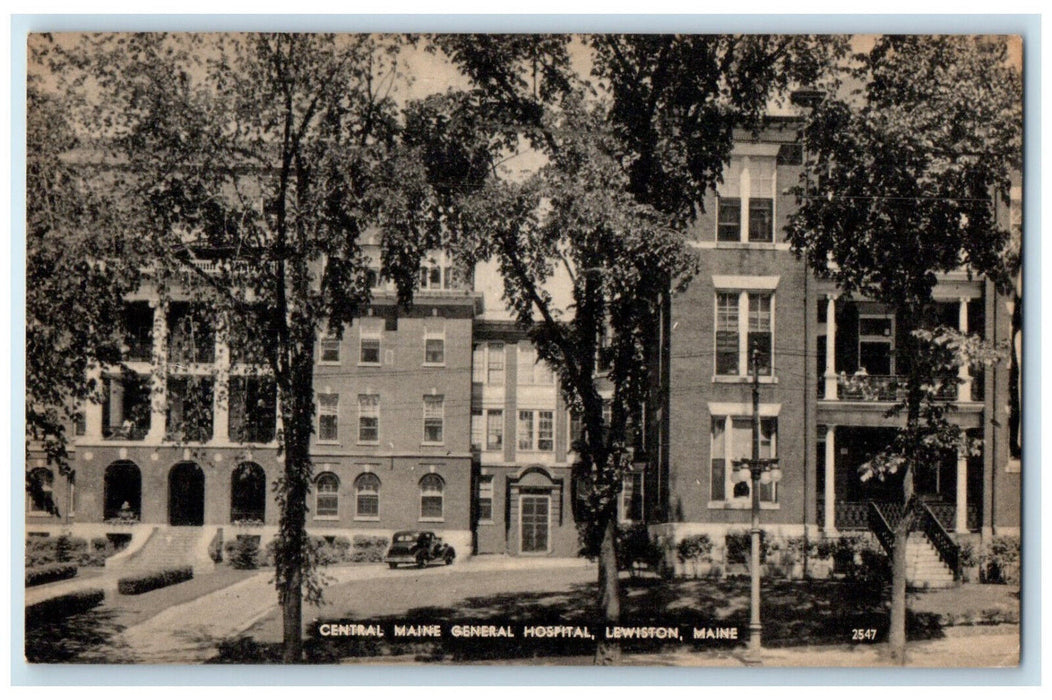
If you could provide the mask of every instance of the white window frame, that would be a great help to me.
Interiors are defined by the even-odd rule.
[[[333,521],[340,519],[340,497],[341,481],[330,467],[321,471],[315,479],[315,507],[313,519]],[[335,505],[335,513],[331,514],[322,514],[319,503],[319,499],[324,495],[334,499]],[[321,486],[322,480],[334,480],[336,488],[333,492],[326,491],[322,493]],[[333,465],[318,465],[321,466],[331,467]]]
[[[539,358],[536,348],[531,345],[519,343],[517,353],[517,383],[521,386],[555,386],[554,373],[547,362]]]
[[[719,188],[713,227],[713,239],[717,244],[762,246],[771,246],[777,243],[775,239],[778,200],[777,171],[777,145],[769,144],[755,144],[756,153],[737,154],[732,155],[724,184]],[[771,222],[770,241],[749,241],[750,215],[750,201],[753,199],[771,200]],[[739,199],[739,230],[738,241],[720,241],[719,236],[719,199]],[[765,179],[770,164],[770,186],[758,195],[753,192],[752,181],[757,178]]]
[[[733,474],[735,470],[731,456],[735,453],[733,422],[737,420],[741,422],[748,421],[751,426],[752,416],[741,411],[741,413],[711,414],[709,432],[710,440],[709,477],[708,484],[710,508],[751,508],[751,481],[749,494],[737,497],[733,495],[734,489]],[[715,458],[715,442],[711,422],[721,419],[724,423],[724,493],[725,497],[721,500],[716,499],[712,492],[712,463]],[[762,415],[770,411],[761,411],[761,421],[774,421],[774,429],[768,442],[770,458],[778,458],[778,415]],[[761,498],[760,504],[762,509],[778,509],[780,505],[780,485],[775,482],[772,486],[773,501]],[[763,431],[761,426],[761,457],[765,456]],[[751,456],[751,441],[748,452]]]
[[[375,473],[375,466],[373,468],[363,472],[356,477],[353,483],[354,491],[354,506],[355,512],[354,519],[357,521],[378,521],[381,519],[380,502],[380,497],[382,486],[382,482]],[[375,480],[376,486],[375,492],[376,506],[376,514],[365,514],[361,513],[359,500],[362,495],[370,495],[371,492],[363,492],[360,486],[362,482],[370,477]]]
[[[485,452],[498,453],[503,451],[505,443],[504,438],[506,433],[504,419],[504,413],[503,409],[490,407],[483,410],[484,421],[482,450]],[[499,429],[500,444],[495,447],[491,446],[490,439],[490,435],[491,417],[495,417],[500,430]]]
[[[555,450],[555,434],[556,430],[555,411],[551,409],[519,409],[516,414],[516,446],[517,452],[526,452],[546,454],[552,454]],[[541,448],[541,416],[545,413],[550,414],[551,428],[548,435],[545,439],[551,441],[551,448]],[[523,415],[529,415],[529,429],[528,434],[523,429]],[[524,448],[524,437],[528,437],[528,442]]]
[[[768,296],[770,300],[770,331],[771,338],[770,369],[768,373],[759,375],[760,383],[776,381],[777,372],[775,343],[777,327],[777,294],[774,289],[764,286],[759,287],[725,288],[716,287],[713,294],[713,317],[712,350],[713,381],[728,380],[739,381],[743,378],[751,377],[750,349],[748,340],[750,329],[750,295]],[[721,374],[717,372],[718,352],[717,334],[719,330],[719,296],[737,294],[738,352],[738,374]]]
[[[357,437],[357,444],[372,445],[379,444],[380,440],[380,395],[377,393],[369,393],[367,394],[358,394],[358,414]],[[376,438],[372,440],[363,439],[362,434],[362,422],[363,418],[375,418],[376,424]],[[375,399],[375,402],[370,405],[371,399]],[[366,400],[363,405],[363,399]]]
[[[424,352],[423,365],[433,367],[444,367],[446,364],[446,356],[445,349],[446,338],[445,329],[443,328],[440,330],[431,330],[425,329],[424,340]],[[435,362],[428,360],[428,343],[431,341],[440,341],[442,345],[441,349],[442,357],[441,361]]]
[[[342,343],[340,339],[337,339],[334,333],[324,332],[319,339],[319,358],[318,365],[337,365],[341,364],[341,347]],[[335,350],[335,359],[326,359],[326,350]]]
[[[896,318],[893,312],[882,313],[868,312],[859,312],[857,326],[857,339],[856,356],[858,360],[859,369],[862,370],[862,342],[886,344],[888,348],[889,366],[889,376],[896,376]],[[863,335],[862,330],[863,319],[873,319],[890,320],[890,335]],[[867,373],[872,373],[871,368],[866,368]]]
[[[445,501],[444,496],[446,483],[444,478],[435,472],[430,472],[422,477],[418,483],[419,499],[418,522],[445,522]],[[434,498],[436,493],[440,501],[440,515],[436,516],[424,516],[424,498],[429,497]],[[436,477],[440,486],[437,492],[433,490],[425,491],[424,481],[434,481],[431,477]]]
[[[444,395],[434,394],[436,395],[425,395],[423,399],[423,427],[422,444],[429,445],[443,445],[445,436],[444,425]],[[436,441],[427,440],[428,419],[433,420],[439,420],[440,440]],[[437,416],[434,410],[433,405],[437,405],[438,409]],[[432,407],[429,413],[429,403],[431,403]]]
[[[486,344],[486,367],[485,384],[489,386],[504,386],[506,382],[507,370],[507,345],[502,341],[488,341]],[[498,354],[500,359],[500,368],[495,370],[493,361]],[[494,372],[499,372],[499,381],[493,381],[492,376]],[[499,353],[493,350],[499,346]]]
[[[339,418],[340,396],[338,393],[324,392],[318,394],[318,442],[322,444],[339,444]],[[323,437],[322,418],[330,415],[334,421],[335,437]],[[326,406],[322,397],[335,397],[334,406]]]
[[[361,327],[359,335],[359,342],[358,365],[362,366],[377,367],[382,365],[383,359],[383,332],[381,328],[369,328]],[[363,359],[364,346],[366,341],[375,341],[377,349],[376,354],[377,358],[376,361],[367,361]]]
[[[55,476],[54,471],[46,467],[35,467],[30,470],[31,479],[33,473],[40,472],[47,472],[49,480],[41,482],[41,491],[46,494],[50,492],[52,503],[54,503],[54,490]],[[31,494],[27,493],[27,515],[34,516],[52,516],[47,510],[40,510],[36,508]]]

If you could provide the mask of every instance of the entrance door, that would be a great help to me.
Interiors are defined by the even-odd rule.
[[[183,462],[174,466],[169,473],[169,499],[168,503],[169,517],[169,523],[174,526],[198,526],[204,524],[204,474],[200,467],[192,462]]]
[[[549,546],[549,528],[550,497],[546,495],[542,496],[534,495],[524,495],[520,497],[521,553],[547,553]]]

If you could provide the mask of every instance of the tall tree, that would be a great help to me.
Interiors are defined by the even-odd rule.
[[[281,511],[275,578],[284,623],[284,661],[302,661],[302,600],[320,600],[321,589],[305,524],[312,478],[310,445],[315,407],[313,366],[316,340],[321,331],[341,332],[370,302],[372,262],[363,248],[367,231],[381,232],[382,274],[396,282],[400,300],[407,303],[417,282],[420,260],[433,239],[424,217],[431,197],[419,156],[402,144],[391,84],[399,79],[397,44],[384,37],[321,34],[183,35],[136,34],[90,37],[63,55],[61,88],[88,91],[89,107],[78,115],[85,127],[102,137],[95,145],[121,171],[120,191],[132,210],[129,217],[156,262],[151,280],[165,297],[173,289],[213,310],[228,344],[255,358],[276,386],[284,469],[274,486]]]
[[[118,225],[119,209],[104,185],[84,174],[76,162],[83,140],[67,119],[69,102],[42,89],[42,75],[33,70],[28,74],[26,154],[26,411],[25,438],[27,465],[31,454],[42,450],[47,462],[72,479],[68,448],[79,405],[98,400],[99,384],[89,378],[88,367],[102,363],[115,365],[121,361],[121,332],[124,295],[137,284],[138,267],[129,232]],[[35,500],[47,503],[53,515],[61,512],[40,483],[27,475],[26,486]]]
[[[1021,169],[1021,84],[1019,70],[1011,64],[1005,38],[953,36],[927,37],[879,37],[869,52],[857,56],[853,77],[861,87],[846,95],[829,97],[814,108],[806,128],[807,180],[799,189],[800,206],[787,223],[788,239],[818,275],[834,280],[844,292],[878,300],[893,308],[907,344],[900,356],[907,361],[904,395],[892,412],[905,415],[905,425],[890,444],[864,467],[863,479],[898,474],[903,478],[903,502],[911,507],[917,473],[934,467],[948,450],[974,451],[950,417],[954,405],[939,398],[957,385],[960,363],[980,364],[994,359],[984,344],[938,325],[932,295],[939,274],[963,268],[993,280],[1003,292],[1010,281],[1009,231],[995,216],[997,198],[1007,201],[1011,174]],[[890,642],[893,657],[905,662],[906,576],[906,544],[912,521],[912,507],[895,527]]]
[[[658,321],[672,285],[685,283],[691,268],[685,235],[706,191],[716,186],[732,149],[734,128],[760,126],[770,100],[795,83],[816,81],[844,50],[844,42],[836,38],[751,36],[540,36],[434,36],[431,41],[471,80],[472,89],[439,96],[418,106],[425,147],[435,165],[429,169],[438,189],[443,227],[452,233],[451,246],[470,262],[485,258],[497,259],[505,282],[505,299],[548,362],[557,370],[568,404],[579,410],[583,429],[576,447],[575,483],[583,485],[582,538],[586,551],[598,558],[598,607],[602,619],[615,623],[621,614],[617,565],[616,504],[630,455],[628,430],[643,400],[660,401],[650,393],[649,374]],[[498,164],[519,148],[542,154],[546,165],[525,182],[502,176]],[[572,307],[560,315],[546,287],[558,267],[564,268],[572,287]],[[617,662],[620,648],[600,640],[596,663]],[[575,66],[590,62],[592,83],[575,72]],[[599,389],[607,389],[612,397],[605,412]],[[446,161],[462,165],[459,169],[443,168]]]

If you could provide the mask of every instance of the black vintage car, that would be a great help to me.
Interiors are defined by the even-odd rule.
[[[397,531],[384,559],[393,570],[400,564],[409,564],[422,568],[433,562],[439,561],[451,566],[456,556],[453,547],[443,542],[442,538],[429,531]]]

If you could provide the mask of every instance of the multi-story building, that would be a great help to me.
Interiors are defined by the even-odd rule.
[[[814,537],[868,529],[869,502],[901,501],[901,476],[863,481],[858,469],[890,440],[893,429],[905,420],[886,416],[902,389],[902,329],[891,310],[871,300],[841,294],[832,282],[816,280],[780,235],[796,200],[788,189],[800,183],[801,163],[797,121],[773,119],[760,135],[740,134],[718,192],[707,197],[689,242],[697,255],[698,271],[687,289],[670,300],[662,358],[666,417],[655,416],[660,446],[650,462],[655,484],[668,483],[647,498],[648,518],[676,537],[703,531],[715,535],[747,527],[751,516],[750,484],[734,482],[732,462],[752,456],[752,347],[760,348],[760,457],[779,459],[781,482],[760,485],[761,522],[765,528]],[[962,368],[959,387],[944,398],[955,406],[950,418],[983,444],[981,456],[948,455],[944,463],[918,473],[916,489],[949,533],[1018,534],[1021,502],[1019,463],[1008,451],[1009,370],[1006,364],[974,376]],[[1010,336],[1010,307],[989,282],[962,271],[941,276],[934,292],[943,323],[1004,344]],[[1007,224],[1009,206],[998,203],[998,217]]]
[[[655,330],[652,394],[636,430],[635,469],[625,477],[620,520],[644,523],[675,538],[700,531],[716,535],[748,526],[751,504],[750,485],[734,481],[732,463],[752,454],[752,348],[760,348],[760,456],[779,459],[782,481],[760,486],[761,521],[767,529],[819,537],[867,529],[869,503],[896,500],[902,486],[893,479],[862,481],[858,468],[883,446],[902,419],[886,416],[901,387],[903,328],[890,310],[871,300],[849,297],[814,277],[781,239],[802,170],[797,120],[774,118],[760,134],[740,134],[718,192],[709,196],[689,238],[699,266],[688,288],[665,299]],[[463,553],[569,557],[580,549],[573,514],[572,466],[575,425],[555,380],[520,327],[486,312],[481,294],[440,255],[425,264],[412,309],[399,308],[392,288],[379,286],[365,315],[343,330],[342,338],[319,337],[315,367],[317,415],[312,453],[316,473],[308,525],[316,534],[388,534],[398,528],[438,530]],[[86,407],[75,432],[74,480],[58,476],[40,457],[26,466],[41,488],[27,496],[27,532],[54,532],[68,526],[85,535],[127,533],[143,542],[157,529],[183,525],[202,528],[199,542],[208,543],[217,529],[272,535],[279,511],[270,486],[281,472],[275,388],[246,352],[230,345],[221,323],[198,306],[144,289],[128,300],[127,371],[101,371],[105,400]],[[944,398],[955,406],[951,418],[983,444],[980,456],[948,455],[944,463],[918,474],[917,489],[946,530],[966,537],[1019,532],[1021,498],[1020,461],[1010,450],[1009,370],[1006,364],[973,376],[962,369],[959,387]],[[1004,344],[1010,338],[1011,307],[989,282],[962,272],[942,276],[934,292],[944,323]],[[60,517],[48,514],[47,498],[59,505]],[[997,215],[1007,222],[1010,210],[999,203]]]

